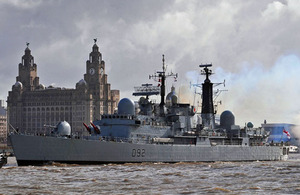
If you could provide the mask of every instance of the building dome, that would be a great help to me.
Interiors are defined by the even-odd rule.
[[[83,79],[80,80],[80,81],[76,83],[76,89],[82,89],[80,90],[86,89],[88,85],[86,81]]]
[[[95,43],[92,48],[93,52],[98,52],[99,50],[99,48],[97,44]]]
[[[167,100],[170,100],[173,95],[177,95],[175,93],[175,88],[173,85],[171,88],[171,92],[169,93],[168,94],[166,97]]]
[[[179,103],[178,102],[178,96],[174,94],[171,96],[171,99],[172,105],[175,104]]]
[[[31,51],[27,46],[25,50],[25,55],[31,55]]]
[[[123,115],[135,115],[135,104],[131,99],[127,98],[122,98],[124,99],[121,99],[118,105],[118,114]]]
[[[85,85],[86,87],[87,83],[84,79],[82,79],[78,82],[76,83],[79,85]]]
[[[40,89],[44,90],[45,89],[45,85],[41,84],[39,84],[38,89]]]
[[[13,86],[14,87],[23,89],[21,88],[23,88],[23,84],[19,81],[17,81]]]
[[[175,88],[176,87],[172,86],[171,91],[166,97],[166,102],[167,106],[171,106],[178,103],[178,98],[175,92]]]

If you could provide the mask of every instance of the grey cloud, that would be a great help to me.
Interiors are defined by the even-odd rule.
[[[233,0],[205,1],[131,1],[127,0],[99,1],[94,0],[82,1],[15,1],[0,1],[0,73],[2,81],[0,85],[0,98],[5,99],[18,73],[17,67],[21,60],[25,47],[25,42],[30,42],[30,48],[38,66],[38,74],[41,83],[47,86],[54,83],[58,86],[69,87],[75,87],[75,83],[84,77],[85,69],[85,64],[93,43],[93,38],[98,38],[98,43],[107,67],[108,79],[113,88],[120,89],[122,97],[131,95],[134,86],[150,81],[148,75],[161,68],[161,55],[165,54],[169,70],[179,73],[179,81],[175,86],[186,85],[191,81],[185,75],[186,71],[197,70],[199,64],[212,62],[216,68],[220,67],[228,73],[239,74],[246,64],[255,68],[258,64],[267,70],[271,70],[277,60],[282,56],[292,54],[299,56],[299,41],[298,37],[300,16],[297,10],[300,6],[299,2],[290,0],[284,1],[267,0],[254,2],[237,1]]]

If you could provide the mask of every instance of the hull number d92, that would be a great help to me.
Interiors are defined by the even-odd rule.
[[[145,149],[132,149],[132,157],[145,157]]]

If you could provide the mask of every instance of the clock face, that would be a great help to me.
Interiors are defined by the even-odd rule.
[[[89,73],[91,74],[89,75],[94,75],[95,73],[95,69],[94,68],[90,68]]]

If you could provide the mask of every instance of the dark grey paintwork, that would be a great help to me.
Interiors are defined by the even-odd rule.
[[[67,163],[90,164],[115,163],[148,162],[192,162],[201,161],[205,162],[218,161],[244,161],[267,160],[285,160],[288,156],[283,154],[283,147],[277,146],[254,146],[230,145],[219,145],[215,146],[201,145],[191,145],[147,144],[139,144],[120,142],[94,140],[76,139],[41,136],[20,135],[16,134],[10,136],[17,161],[22,165],[22,162],[32,162],[27,164],[35,164],[35,162],[62,162]]]

